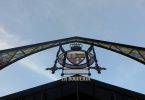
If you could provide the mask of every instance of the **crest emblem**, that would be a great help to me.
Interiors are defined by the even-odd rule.
[[[84,61],[85,57],[85,52],[81,51],[71,51],[67,53],[67,57],[68,61],[75,65],[77,65]]]
[[[98,66],[96,57],[94,47],[92,45],[87,49],[89,50],[82,50],[82,45],[78,43],[72,43],[74,44],[70,44],[70,50],[65,51],[63,47],[61,46],[60,46],[58,51],[56,55],[56,59],[54,64],[53,67],[49,68],[47,68],[47,70],[51,70],[54,74],[57,69],[61,69],[62,71],[61,76],[67,75],[78,74],[82,75],[86,75],[90,76],[91,75],[90,70],[91,69],[95,69],[100,75],[101,71],[101,70],[105,70],[105,68],[103,68],[99,66]],[[61,67],[57,67],[57,62],[61,65],[63,66]],[[90,66],[93,65],[95,62],[95,66],[94,67]]]

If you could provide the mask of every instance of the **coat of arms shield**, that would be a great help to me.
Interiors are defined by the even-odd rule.
[[[85,52],[81,51],[71,51],[67,53],[67,57],[68,61],[75,65],[78,64],[80,64],[83,60],[84,62],[85,56]]]

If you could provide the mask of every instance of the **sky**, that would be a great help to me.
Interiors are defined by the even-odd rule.
[[[94,39],[126,44],[143,47],[145,47],[145,0],[0,0],[0,50],[22,46],[31,44],[44,42],[59,39],[75,36],[85,37]],[[2,96],[10,94],[48,83],[60,79],[60,71],[58,71],[53,76],[50,71],[45,71],[45,68],[50,67],[53,65],[58,47],[56,47],[38,53],[25,58],[15,63],[0,71],[0,96]],[[99,65],[108,69],[105,72],[104,70],[100,76],[93,70],[91,78],[107,83],[124,88],[141,93],[145,94],[145,65],[126,57],[116,53],[97,47],[95,47]]]

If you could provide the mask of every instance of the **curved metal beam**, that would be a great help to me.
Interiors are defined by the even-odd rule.
[[[123,55],[133,59],[141,63],[145,64],[145,48],[133,46],[122,44],[110,42],[98,40],[85,38],[81,37],[71,37],[69,38],[61,39],[47,42],[41,43],[25,46],[9,49],[5,50],[1,50],[0,53],[0,69],[2,69],[11,64],[23,58],[33,54],[47,49],[52,48],[57,46],[66,44],[76,42],[92,45],[106,49]]]

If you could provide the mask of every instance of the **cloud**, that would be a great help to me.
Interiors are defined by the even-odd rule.
[[[14,47],[26,44],[30,44],[26,42],[21,40],[22,39],[18,36],[5,30],[4,28],[0,26],[0,50]],[[31,59],[31,61],[27,59],[23,59],[25,60],[21,60],[17,63],[19,63],[25,66],[31,70],[35,72],[51,79],[52,80],[57,80],[56,76],[50,74],[46,71],[44,69],[40,68],[38,64],[35,64]]]
[[[41,68],[40,67],[39,65],[32,62],[32,60],[30,63],[29,59],[24,59],[26,60],[21,60],[20,63],[32,70],[36,72],[49,78],[53,80],[57,80],[56,76],[49,74],[48,72]]]

